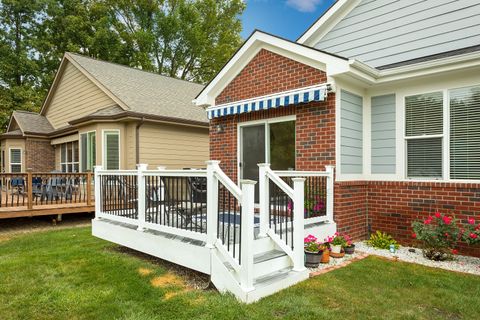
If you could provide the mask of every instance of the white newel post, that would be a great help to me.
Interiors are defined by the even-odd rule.
[[[98,219],[101,212],[101,207],[102,202],[100,190],[101,186],[101,177],[99,173],[103,168],[99,165],[100,166],[94,166],[94,188],[95,208],[95,218]]]
[[[304,261],[304,192],[305,178],[292,178],[293,183],[294,195],[293,204],[294,202],[293,223],[293,227],[294,237],[293,241],[294,259],[293,271],[301,271],[305,270]]]
[[[241,257],[240,283],[245,291],[249,291],[253,290],[253,277],[254,255],[253,247],[254,243],[254,212],[255,190],[255,186],[256,182],[251,180],[241,180],[242,196],[241,203],[242,209],[241,226],[241,253],[240,257]]]
[[[266,163],[258,164],[259,168],[259,203],[260,209],[259,207],[260,212],[259,217],[259,237],[266,237],[269,225],[269,182],[267,172],[270,168],[270,164]]]
[[[137,179],[138,189],[137,187],[138,193],[138,224],[137,231],[145,231],[146,213],[145,199],[146,197],[145,182],[145,178],[144,171],[147,170],[147,164],[137,164]]]
[[[327,221],[330,222],[334,222],[334,171],[335,167],[333,166],[326,166],[326,172],[328,173],[327,182],[327,198],[326,211]]]
[[[207,166],[207,241],[206,246],[209,248],[214,248],[217,240],[217,231],[218,217],[217,213],[218,209],[218,180],[215,175],[215,173],[219,167],[220,161],[211,160],[206,162]]]

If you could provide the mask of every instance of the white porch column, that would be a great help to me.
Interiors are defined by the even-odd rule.
[[[326,190],[327,194],[326,213],[327,221],[330,222],[334,222],[334,181],[335,173],[334,171],[335,167],[333,166],[325,166],[326,170],[327,174],[328,173]]]
[[[101,186],[101,177],[99,173],[103,168],[101,165],[97,165],[99,166],[94,166],[94,188],[95,208],[95,219],[99,219],[99,213],[101,213],[101,211],[103,199],[101,199],[101,194],[100,190]]]
[[[304,261],[304,194],[305,178],[292,178],[293,183],[294,195],[293,204],[294,202],[293,223],[293,231],[294,235],[293,240],[294,261],[293,271],[301,271],[305,270]]]
[[[211,160],[206,162],[207,166],[207,241],[206,246],[210,248],[214,248],[217,240],[218,208],[218,180],[215,175],[215,172],[219,169],[219,165],[220,161]]]
[[[269,180],[267,175],[267,171],[270,170],[270,164],[266,163],[258,164],[259,170],[259,203],[260,209],[259,207],[260,212],[259,217],[259,237],[266,237],[269,226]]]
[[[138,220],[138,225],[137,230],[141,231],[145,231],[146,212],[146,208],[145,203],[146,193],[145,178],[144,171],[147,170],[147,164],[137,164],[137,182],[138,188],[137,186],[138,194],[137,206]]]
[[[254,256],[253,243],[254,245],[254,213],[255,191],[255,186],[256,182],[251,180],[241,180],[242,195],[241,204],[242,208],[241,227],[241,233],[240,237],[241,245],[241,253],[240,255],[241,259],[240,282],[241,285],[245,291],[249,291],[253,290],[253,278]]]

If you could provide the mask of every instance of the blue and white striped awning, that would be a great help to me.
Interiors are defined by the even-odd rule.
[[[322,84],[322,85],[277,93],[272,95],[224,104],[207,108],[207,113],[209,119],[225,116],[250,112],[269,109],[282,107],[315,101],[324,101],[326,97],[328,89],[327,84]]]

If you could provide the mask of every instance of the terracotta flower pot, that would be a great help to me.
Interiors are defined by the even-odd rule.
[[[305,266],[307,267],[314,268],[319,266],[321,255],[317,252],[313,252],[305,251]]]
[[[354,253],[355,251],[355,246],[353,243],[352,245],[344,248],[345,254],[349,254],[350,255]]]
[[[338,255],[341,251],[342,247],[341,245],[332,245],[331,247],[332,253],[337,253]]]
[[[320,262],[323,264],[325,264],[329,263],[330,259],[330,250],[327,249],[323,251],[321,255],[321,259]]]

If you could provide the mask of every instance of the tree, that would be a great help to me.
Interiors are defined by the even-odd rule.
[[[35,56],[36,52],[33,46],[34,40],[34,34],[40,20],[39,13],[41,7],[41,3],[35,1],[21,0],[3,0],[0,4],[0,101],[1,108],[0,117],[0,127],[4,129],[11,113],[14,109],[37,110],[42,97],[39,93],[39,83],[38,78],[40,70]]]

